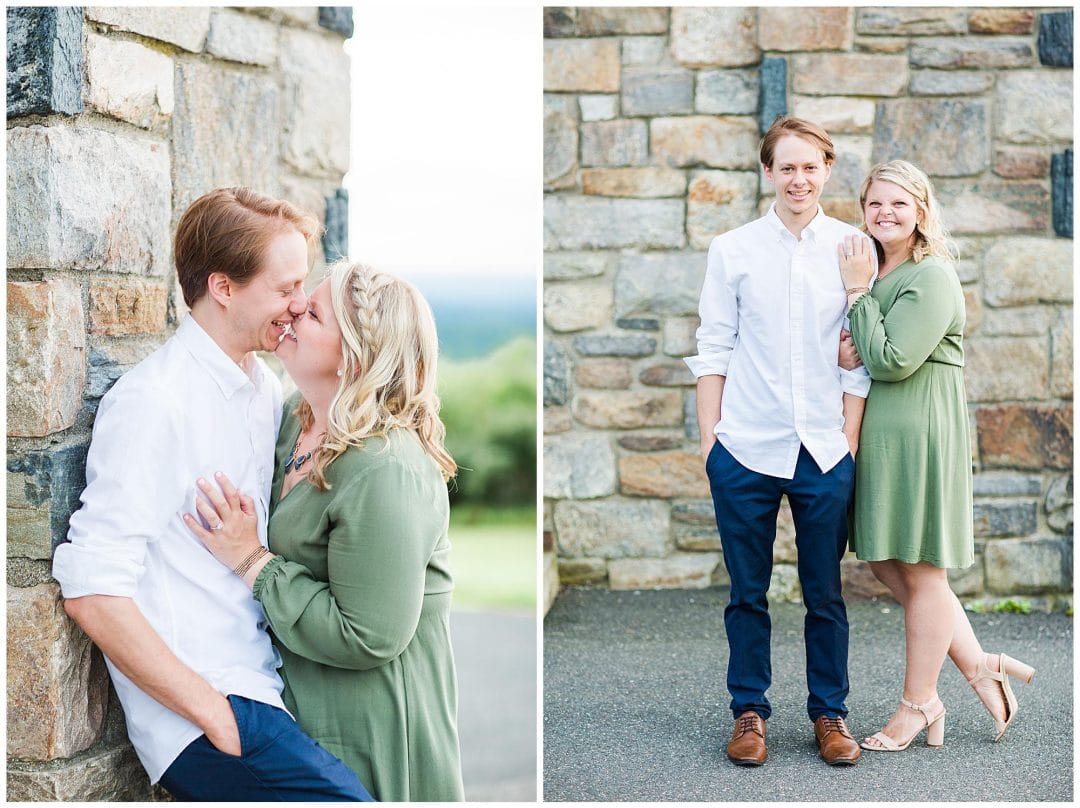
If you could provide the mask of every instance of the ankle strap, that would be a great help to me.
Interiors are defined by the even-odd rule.
[[[941,701],[936,695],[931,701],[923,705],[917,704],[902,697],[900,701],[905,706],[912,710],[920,712],[925,717],[928,722],[933,718],[930,709]]]

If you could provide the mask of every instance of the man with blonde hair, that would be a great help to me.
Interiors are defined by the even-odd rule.
[[[222,566],[189,534],[181,515],[195,509],[194,479],[222,471],[255,495],[260,538],[265,545],[267,513],[282,399],[280,382],[253,351],[274,351],[294,319],[307,310],[303,286],[318,225],[314,218],[283,202],[241,187],[215,190],[197,199],[179,219],[174,251],[179,281],[190,312],[169,340],[119,380],[100,402],[89,450],[81,509],[72,516],[67,542],[56,548],[52,570],[62,589],[66,611],[102,650],[125,715],[129,736],[152,782],[160,781],[178,799],[188,801],[371,801],[355,773],[305,735],[283,707],[279,656],[271,644],[264,615],[236,571]]]
[[[848,622],[841,593],[840,562],[846,547],[848,507],[853,494],[854,460],[869,378],[865,370],[843,371],[837,361],[846,297],[838,266],[837,245],[857,229],[826,216],[818,204],[835,157],[832,141],[821,127],[799,118],[780,116],[761,140],[760,159],[765,176],[775,187],[775,200],[763,217],[712,239],[701,300],[697,355],[684,360],[698,379],[697,404],[702,454],[710,484],[731,590],[724,616],[729,652],[727,680],[735,726],[726,756],[737,765],[757,766],[766,761],[765,727],[772,710],[765,693],[771,683],[770,634],[767,594],[770,583],[777,516],[782,496],[787,496],[795,525],[799,575],[806,612],[807,709],[823,759],[831,765],[852,765],[861,753],[846,724]]]

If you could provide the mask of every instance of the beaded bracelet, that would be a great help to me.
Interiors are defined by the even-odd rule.
[[[866,293],[870,291],[869,286],[861,286],[845,289],[848,296],[858,293]]]
[[[233,570],[235,574],[242,578],[253,565],[265,555],[269,554],[269,550],[261,545],[247,557],[236,567]]]

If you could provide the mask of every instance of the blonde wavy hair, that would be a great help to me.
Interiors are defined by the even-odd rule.
[[[330,406],[327,431],[322,445],[315,451],[309,481],[323,491],[331,487],[325,476],[327,467],[351,446],[358,446],[371,437],[385,435],[394,428],[413,429],[424,448],[439,467],[446,481],[456,475],[457,465],[444,447],[445,427],[439,417],[440,402],[436,392],[438,341],[431,307],[416,288],[405,281],[364,264],[344,260],[327,269],[333,310],[341,333],[343,364],[340,384]],[[304,431],[310,428],[314,419],[308,403],[303,400],[295,411]]]
[[[916,264],[928,256],[936,256],[955,262],[959,257],[959,252],[942,221],[941,214],[930,180],[924,172],[914,165],[904,160],[895,160],[875,165],[863,181],[859,195],[859,209],[863,220],[860,226],[861,231],[870,235],[865,220],[865,202],[871,184],[876,180],[893,183],[903,189],[914,197],[921,218],[916,222],[912,257]],[[884,261],[884,254],[881,245],[873,239],[880,261]]]

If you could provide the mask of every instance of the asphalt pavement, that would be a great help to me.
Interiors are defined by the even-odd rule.
[[[946,660],[938,691],[948,711],[944,747],[925,747],[924,734],[904,753],[865,752],[855,767],[830,767],[820,760],[806,710],[803,608],[798,604],[771,604],[773,684],[768,694],[773,710],[768,726],[769,761],[759,768],[736,767],[723,754],[733,725],[726,685],[727,648],[723,620],[727,589],[614,592],[605,589],[565,588],[544,622],[543,799],[556,801],[1073,801],[1073,618],[1060,614],[972,613],[970,620],[986,652],[1003,651],[1037,668],[1031,686],[1013,681],[1020,714],[1001,743],[993,743],[993,722],[961,674]],[[891,601],[848,602],[850,628],[848,725],[858,739],[879,730],[896,706],[902,687],[903,611]]]

